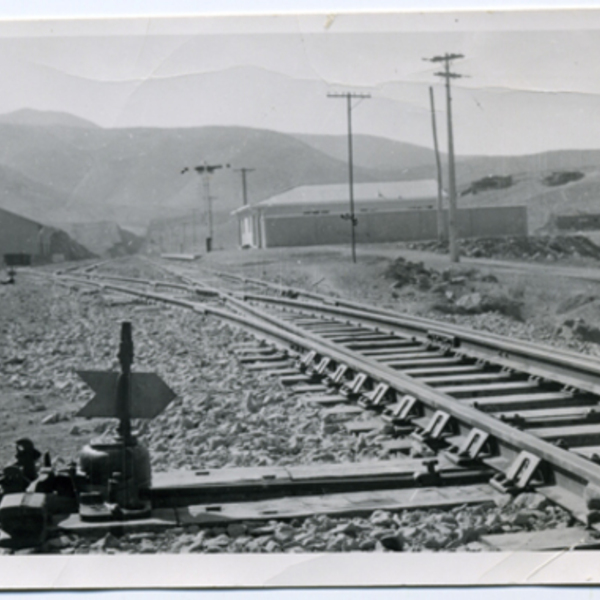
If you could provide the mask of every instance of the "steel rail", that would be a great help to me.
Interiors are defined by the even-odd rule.
[[[424,341],[433,341],[436,337],[454,347],[457,352],[476,358],[480,358],[545,379],[558,382],[565,386],[572,387],[600,395],[600,362],[584,356],[519,340],[515,341],[508,338],[479,333],[472,330],[464,330],[429,320],[422,320],[416,323],[410,318],[363,309],[358,309],[304,302],[292,299],[251,294],[241,294],[243,300],[288,307],[315,313],[327,314],[346,319],[353,319],[377,328],[385,327],[394,333],[398,333]]]
[[[470,328],[448,324],[423,317],[402,315],[396,311],[352,301],[306,291],[299,288],[287,286],[219,271],[213,271],[228,277],[270,288],[277,291],[289,292],[319,301],[327,305],[332,305],[362,311],[370,315],[376,314],[390,317],[393,325],[405,328],[405,333],[418,335],[424,333],[434,332],[459,338],[464,342],[472,342],[476,345],[500,352],[511,352],[516,351],[529,356],[538,355],[542,360],[549,359],[554,359],[555,366],[559,366],[556,362],[561,362],[577,370],[585,364],[585,368],[597,372],[600,377],[600,359],[593,359],[580,354],[522,340],[515,342],[510,338],[490,332],[480,333]],[[294,299],[280,299],[279,303],[292,305]],[[384,325],[388,322],[382,320],[375,323]],[[273,302],[273,298],[265,296],[264,299],[270,298],[269,302]],[[245,293],[245,297],[250,298],[252,294]],[[310,305],[315,309],[319,305]]]

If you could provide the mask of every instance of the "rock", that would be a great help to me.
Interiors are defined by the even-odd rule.
[[[404,547],[405,542],[402,535],[394,535],[390,536],[385,536],[380,538],[379,541],[386,549],[394,551],[402,551]]]
[[[564,322],[562,326],[570,329],[573,336],[583,341],[600,344],[600,329],[587,323],[582,319],[569,319]]]
[[[282,523],[276,530],[273,537],[278,543],[282,544],[294,538],[296,531],[294,528],[284,523]]]
[[[354,538],[364,531],[365,527],[362,527],[357,524],[353,522],[342,524],[339,525],[331,531],[332,534],[343,533],[343,534]]]
[[[196,423],[189,417],[188,418],[187,416],[182,419],[182,423],[181,424],[183,428],[189,430],[189,429],[193,429],[196,427]]]
[[[220,549],[229,545],[231,538],[226,534],[221,534],[216,537],[207,539],[204,540],[204,548],[208,550],[213,549]]]
[[[487,533],[487,529],[485,527],[483,528],[465,527],[464,529],[460,529],[457,533],[456,540],[458,544],[467,544],[472,541],[477,540],[482,533]]]
[[[96,550],[118,549],[120,546],[120,541],[113,534],[109,533],[104,536],[104,537],[92,544],[91,544],[90,548]]]
[[[498,528],[502,525],[502,521],[498,514],[493,513],[495,514],[490,514],[486,517],[485,522],[486,527],[487,527],[491,530]]]
[[[545,521],[547,517],[545,513],[542,511],[530,509],[525,508],[520,510],[515,514],[512,517],[509,522],[516,526],[523,526],[531,524],[533,521],[538,520]]]
[[[231,538],[236,538],[245,534],[247,530],[246,526],[240,523],[232,523],[227,526],[227,535]]]
[[[340,551],[344,549],[345,545],[347,539],[345,535],[340,534],[330,536],[326,544],[326,549],[329,551]]]
[[[158,550],[155,544],[149,539],[143,539],[140,544],[137,550],[139,553],[146,554],[157,553]]]
[[[156,539],[157,534],[153,532],[136,532],[127,535],[127,541],[139,541],[147,539]]]
[[[511,506],[518,510],[522,509],[537,510],[541,510],[548,506],[549,502],[547,498],[541,494],[537,493],[521,493],[513,499]]]
[[[370,538],[367,539],[359,543],[359,549],[362,551],[368,551],[373,550],[375,549],[377,544],[377,540]]]
[[[248,536],[240,536],[232,540],[230,547],[230,551],[237,552],[244,551],[248,543],[249,543],[254,539]]]
[[[481,277],[481,281],[485,283],[499,283],[498,279],[495,275],[491,274],[486,274]]]
[[[52,414],[46,416],[41,422],[42,425],[57,424],[60,420],[60,416],[56,413],[50,413]]]
[[[563,314],[571,311],[581,307],[596,300],[595,296],[585,293],[577,293],[570,296],[557,305],[556,312],[558,314]]]
[[[205,531],[201,531],[192,542],[189,546],[182,547],[181,552],[193,552],[200,551],[203,547],[204,542],[206,535]]]
[[[259,537],[264,536],[268,536],[275,533],[276,529],[275,525],[265,525],[257,527],[248,527],[248,533],[253,536]]]
[[[513,499],[512,495],[508,494],[503,494],[499,496],[496,496],[495,501],[496,506],[500,508],[503,508],[509,505],[513,500]]]
[[[316,531],[322,531],[320,532],[328,531],[336,526],[336,522],[327,515],[319,515],[315,517]]]
[[[434,550],[438,550],[442,548],[447,544],[449,540],[445,537],[435,532],[430,532],[423,541],[423,547]]]
[[[394,524],[393,516],[390,512],[382,510],[377,510],[371,514],[369,520],[372,524],[376,526],[385,527],[390,526]]]
[[[266,552],[271,553],[275,552],[280,550],[280,546],[275,540],[271,539],[265,544],[264,549]]]
[[[416,537],[416,534],[417,536],[419,530],[415,527],[402,527],[399,531],[399,533],[405,541],[409,541]]]
[[[60,536],[50,539],[46,544],[49,549],[56,550],[60,550],[72,545],[72,541],[69,537],[64,535],[60,535]]]

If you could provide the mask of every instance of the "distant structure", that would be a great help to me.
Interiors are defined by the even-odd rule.
[[[239,245],[243,248],[259,248],[340,244],[346,244],[348,236],[347,224],[342,217],[348,211],[347,184],[301,186],[252,205],[242,206],[231,213],[237,217]],[[354,185],[356,225],[356,242],[361,243],[378,243],[437,239],[436,207],[438,190],[436,180],[414,180],[394,182],[360,183]],[[508,207],[467,208],[459,211],[458,224],[461,237],[515,236],[527,235],[527,215],[526,206]],[[447,213],[443,215],[447,227]]]
[[[116,257],[130,255],[139,251],[144,242],[143,238],[127,230],[121,228],[117,223],[110,221],[99,221],[95,222],[73,223],[66,227],[67,231],[72,238],[98,256],[111,257]]]
[[[73,240],[62,230],[42,224],[12,212],[0,208],[0,265],[6,255],[22,255],[30,257],[30,261],[36,263],[59,262],[67,260],[75,260],[94,257],[92,253],[84,247]]]
[[[172,253],[198,253],[201,249],[200,236],[198,235],[196,223],[195,213],[191,215],[180,215],[167,218],[155,219],[150,222],[146,234],[146,250],[151,254]],[[200,223],[204,223],[206,219],[200,219]]]

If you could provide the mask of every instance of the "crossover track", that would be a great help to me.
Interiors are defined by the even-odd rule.
[[[208,275],[211,285],[171,265],[151,263],[170,275],[174,282],[156,281],[102,274],[100,265],[56,275],[54,280],[65,285],[90,285],[175,305],[230,321],[251,331],[261,342],[238,349],[239,359],[249,367],[279,377],[305,402],[324,407],[326,414],[344,417],[348,431],[381,431],[385,451],[413,457],[437,456],[439,461],[467,470],[476,468],[485,473],[495,491],[513,493],[534,489],[571,512],[580,521],[594,527],[600,505],[600,368],[596,361],[584,356],[384,310],[279,285],[216,272]],[[444,484],[444,471],[431,462],[422,480],[432,485]],[[248,293],[251,286],[263,288],[267,293]],[[220,279],[233,283],[227,289],[215,282]],[[171,290],[168,294],[155,291],[158,287]]]

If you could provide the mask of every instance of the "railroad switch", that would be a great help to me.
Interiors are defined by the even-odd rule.
[[[29,440],[19,440],[21,453],[17,452],[17,464],[25,483],[16,487],[5,487],[0,509],[0,527],[11,538],[2,540],[3,545],[14,547],[37,545],[46,539],[54,517],[78,512],[80,521],[118,521],[148,517],[152,508],[146,497],[151,485],[151,470],[149,451],[138,442],[132,431],[131,418],[152,418],[162,412],[175,395],[155,373],[132,373],[133,351],[131,323],[122,323],[120,346],[118,356],[122,373],[86,371],[78,373],[96,392],[94,398],[78,412],[78,416],[91,417],[115,417],[119,419],[118,434],[111,438],[92,441],[81,450],[78,468],[74,463],[67,470],[53,471],[48,456],[38,476],[35,470],[35,461],[41,456]]]

